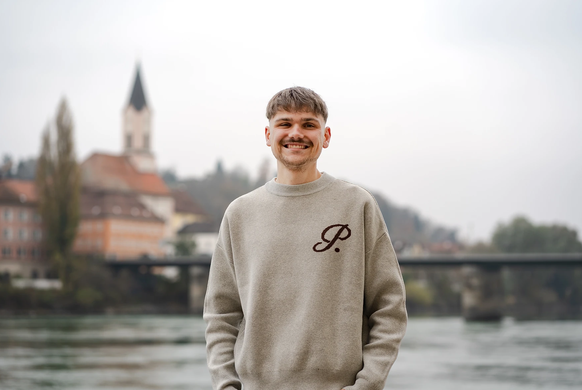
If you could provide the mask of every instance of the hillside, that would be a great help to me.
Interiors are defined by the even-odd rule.
[[[265,178],[254,181],[250,179],[248,174],[244,170],[239,169],[228,172],[223,170],[222,165],[218,162],[216,170],[202,178],[179,179],[170,171],[162,172],[162,177],[170,187],[185,189],[211,216],[213,220],[218,226],[227,207],[234,199],[264,184]],[[377,201],[390,233],[394,246],[398,250],[418,244],[425,248],[433,247],[437,244],[458,244],[456,236],[456,230],[439,225],[427,220],[414,210],[394,205],[382,194],[375,192],[373,194]]]

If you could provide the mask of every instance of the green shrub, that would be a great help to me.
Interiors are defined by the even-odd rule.
[[[103,294],[96,290],[89,287],[85,287],[78,290],[75,294],[75,303],[85,310],[98,308],[103,301]]]
[[[432,305],[433,299],[431,292],[425,287],[416,281],[410,280],[405,284],[406,290],[406,294],[407,304],[412,307],[417,307],[422,306],[426,307]]]

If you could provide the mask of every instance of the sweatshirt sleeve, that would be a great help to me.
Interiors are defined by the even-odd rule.
[[[363,347],[363,368],[357,373],[355,385],[343,388],[345,390],[379,390],[383,389],[388,374],[397,356],[401,340],[404,336],[407,322],[407,315],[405,303],[405,289],[399,265],[387,231],[383,233],[366,252],[366,260],[364,303],[365,316],[368,320],[369,336]]]
[[[207,323],[206,334],[206,342],[208,365],[213,384],[213,390],[241,390],[242,384],[235,369],[234,356],[234,348],[243,316],[232,259],[229,255],[229,251],[224,249],[222,241],[219,235],[219,240],[212,258],[208,284],[204,305],[204,319]]]

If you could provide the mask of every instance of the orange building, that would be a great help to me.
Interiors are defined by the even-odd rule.
[[[80,253],[101,255],[109,259],[117,259],[136,258],[144,256],[157,257],[162,257],[164,253],[162,242],[164,235],[164,221],[152,213],[139,201],[137,196],[129,192],[117,192],[108,190],[84,188],[81,197],[81,219],[74,247],[75,252]]]
[[[48,270],[48,263],[44,252],[42,220],[38,212],[38,199],[34,182],[30,181],[8,179],[0,181],[0,273],[7,273],[13,275],[19,275],[25,278],[45,277]]]

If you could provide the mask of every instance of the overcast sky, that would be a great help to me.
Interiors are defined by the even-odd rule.
[[[77,153],[82,160],[95,151],[121,152],[121,114],[128,101],[137,61],[141,61],[146,96],[153,111],[153,147],[160,168],[175,168],[180,177],[202,176],[222,159],[227,170],[242,165],[254,176],[265,157],[274,160],[264,142],[265,105],[277,90],[298,84],[315,90],[328,102],[332,142],[319,161],[319,169],[382,193],[393,203],[413,208],[432,221],[457,228],[464,239],[488,238],[497,224],[520,213],[542,223],[558,222],[582,230],[582,1],[551,0],[497,1],[295,1],[291,2],[255,1],[0,1],[0,155],[9,154],[18,159],[37,155],[43,126],[54,115],[60,99],[65,95],[75,118]]]

